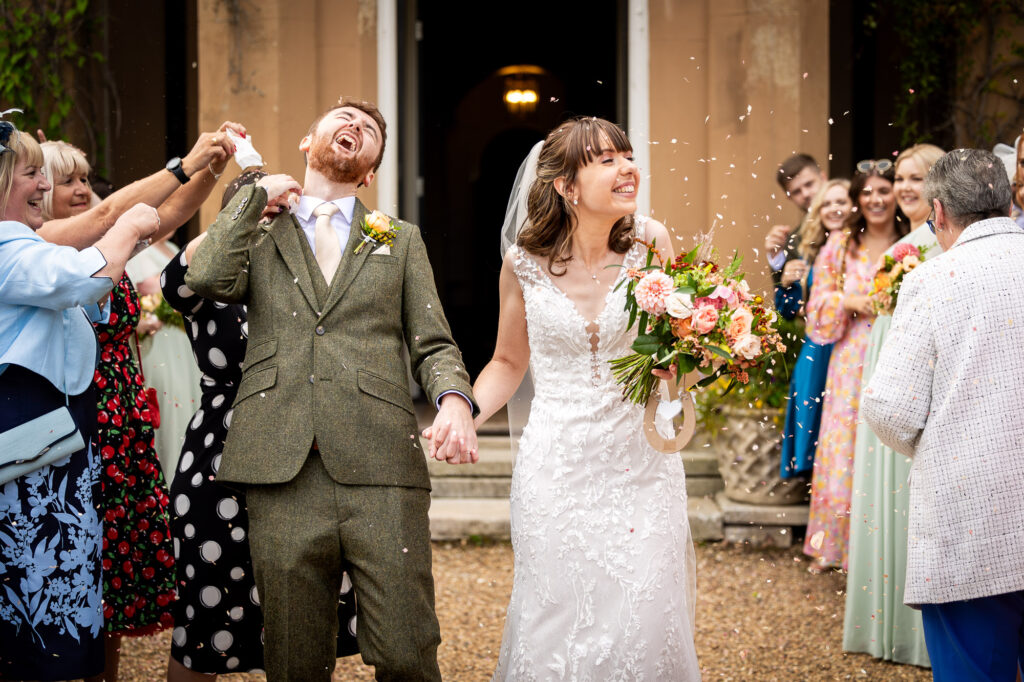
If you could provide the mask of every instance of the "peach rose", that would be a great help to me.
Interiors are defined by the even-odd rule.
[[[761,345],[760,338],[752,334],[747,334],[738,338],[733,345],[733,351],[737,354],[748,360],[754,360],[761,352]]]
[[[753,320],[753,314],[745,307],[741,306],[733,311],[731,317],[727,333],[730,338],[737,339],[750,333]]]
[[[718,311],[713,307],[709,305],[705,305],[697,308],[691,316],[691,325],[698,334],[705,334],[711,332],[715,327],[719,319]]]
[[[387,233],[394,230],[391,219],[385,214],[378,210],[375,210],[365,218],[366,223],[368,227],[380,233]]]

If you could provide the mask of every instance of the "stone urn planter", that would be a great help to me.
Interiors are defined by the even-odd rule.
[[[758,409],[719,405],[718,409],[725,420],[725,428],[716,432],[712,439],[712,446],[717,456],[719,472],[724,482],[724,493],[729,499],[747,504],[776,505],[802,504],[808,500],[808,485],[805,479],[784,479],[780,477],[782,425],[785,409],[765,408]]]

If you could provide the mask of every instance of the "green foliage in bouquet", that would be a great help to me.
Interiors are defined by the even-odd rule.
[[[780,316],[776,323],[776,327],[787,350],[778,356],[774,365],[762,367],[752,373],[748,384],[739,384],[723,378],[715,382],[696,395],[697,422],[713,437],[727,424],[722,408],[762,409],[766,408],[783,409],[789,404],[789,385],[805,336],[805,324],[801,317],[788,321]],[[776,416],[776,427],[783,428],[784,412]]]
[[[643,243],[649,248],[645,267],[629,270],[619,286],[625,285],[629,330],[636,324],[640,332],[632,345],[632,354],[610,362],[616,382],[622,384],[624,397],[637,404],[645,404],[659,381],[651,370],[675,367],[680,378],[696,370],[704,377],[696,385],[703,388],[725,375],[732,382],[747,383],[749,372],[770,365],[783,348],[775,327],[777,314],[763,306],[760,298],[752,295],[740,271],[741,259],[735,254],[725,268],[698,256],[701,246],[665,264],[655,244]],[[662,265],[652,263],[656,256]]]

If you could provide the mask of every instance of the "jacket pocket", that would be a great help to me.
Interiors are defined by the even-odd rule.
[[[262,361],[274,356],[277,350],[277,343],[276,339],[270,339],[249,347],[243,362],[242,370],[243,374],[251,367]]]
[[[240,382],[236,398],[234,403],[236,406],[245,399],[259,392],[273,387],[276,384],[277,366],[259,370],[244,378]]]
[[[358,370],[357,375],[358,388],[363,392],[369,395],[392,404],[405,410],[411,414],[415,414],[408,388],[403,387],[388,380],[363,370]]]

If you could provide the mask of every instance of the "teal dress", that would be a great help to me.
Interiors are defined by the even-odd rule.
[[[903,604],[907,557],[909,490],[908,478],[912,460],[886,447],[862,420],[858,420],[855,447],[846,602],[842,648],[849,652],[858,652],[894,662],[930,667],[920,612]],[[875,318],[864,359],[862,387],[870,381],[891,323],[891,316],[881,315]],[[926,225],[916,229],[898,242],[929,247],[926,259],[934,258],[941,250]]]
[[[818,344],[805,336],[791,379],[785,421],[780,474],[782,478],[811,477],[815,451],[817,446],[824,392],[833,344]],[[794,283],[790,288],[776,288],[776,309],[787,319],[793,319],[798,313],[804,299],[800,283]],[[809,298],[813,280],[813,273],[807,278],[807,298]]]

